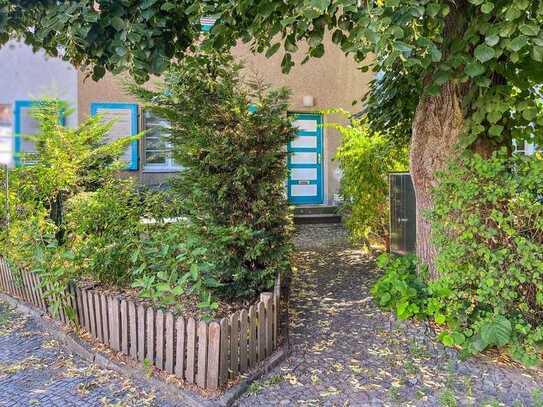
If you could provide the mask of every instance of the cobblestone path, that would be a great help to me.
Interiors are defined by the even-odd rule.
[[[460,362],[455,352],[437,344],[423,326],[411,322],[399,323],[389,313],[381,312],[371,300],[369,291],[377,276],[371,261],[359,251],[350,248],[343,239],[345,235],[341,228],[308,226],[301,230],[296,239],[298,248],[291,297],[291,331],[292,355],[284,363],[251,387],[251,392],[238,401],[240,406],[387,406],[543,406],[543,372],[523,369],[493,360],[492,355]]]
[[[4,303],[0,302],[0,406],[51,406],[60,407],[75,406],[79,407],[94,406],[169,406],[151,390],[111,371],[105,370],[63,351],[59,343],[41,331],[33,320],[13,311]]]

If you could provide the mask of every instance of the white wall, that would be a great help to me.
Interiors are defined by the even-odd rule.
[[[11,41],[0,48],[0,105],[7,104],[13,107],[16,100],[36,100],[44,97],[57,98],[66,101],[74,112],[66,120],[66,124],[71,127],[77,125],[77,70],[68,63],[63,61],[59,58],[52,58],[47,56],[41,51],[34,53],[31,47],[17,41]],[[6,127],[0,133],[0,156],[3,150],[11,149],[11,139],[6,140]]]

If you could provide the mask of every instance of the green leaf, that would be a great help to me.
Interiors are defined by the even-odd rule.
[[[501,135],[504,129],[504,127],[500,125],[494,125],[492,126],[491,126],[488,132],[490,136],[498,137]]]
[[[281,45],[280,43],[277,43],[268,48],[265,54],[266,58],[270,58],[272,56],[277,52]]]
[[[124,29],[125,25],[124,21],[120,17],[116,16],[111,19],[111,24],[113,28],[117,31],[120,31]]]
[[[477,59],[482,63],[484,63],[494,58],[496,54],[494,49],[485,44],[481,44],[475,48],[474,54]]]
[[[485,2],[481,7],[481,11],[486,14],[489,14],[494,8],[494,3],[489,2]]]
[[[487,346],[495,346],[502,347],[510,341],[511,337],[512,330],[512,326],[509,320],[503,316],[497,316],[494,320],[486,323],[481,327],[481,332],[480,332],[482,340],[486,343]]]
[[[435,46],[430,49],[431,58],[433,62],[437,62],[441,61],[442,56],[442,52],[436,47]]]
[[[528,36],[537,36],[540,30],[538,26],[531,24],[523,24],[519,26],[519,28],[520,32]]]
[[[485,38],[485,40],[486,44],[491,47],[492,47],[498,44],[500,40],[500,37],[497,35],[490,35]]]
[[[309,0],[309,5],[316,8],[321,12],[323,12],[330,6],[331,2],[331,0]]]
[[[481,64],[477,62],[472,62],[468,64],[467,64],[464,70],[467,75],[473,78],[482,74],[485,72],[485,67]]]
[[[532,49],[532,59],[533,59],[538,62],[543,62],[543,47],[539,46],[534,46]]]
[[[446,319],[445,315],[441,314],[436,314],[438,315],[435,315],[434,319],[437,324],[444,324]]]
[[[528,41],[526,37],[522,35],[520,35],[511,41],[509,48],[515,52],[519,51],[520,50],[525,46],[527,45]]]

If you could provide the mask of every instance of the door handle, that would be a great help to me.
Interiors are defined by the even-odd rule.
[[[321,153],[317,153],[317,164],[321,164]]]

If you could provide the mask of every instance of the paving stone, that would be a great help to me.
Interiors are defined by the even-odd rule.
[[[489,354],[461,361],[456,351],[444,347],[436,341],[434,332],[426,324],[409,321],[397,321],[391,313],[381,311],[372,301],[369,290],[379,276],[372,259],[349,244],[345,230],[338,226],[300,225],[295,240],[297,248],[294,258],[295,268],[292,281],[291,304],[291,333],[292,355],[260,380],[254,389],[239,400],[238,406],[278,406],[293,400],[292,405],[311,406],[468,406],[497,405],[536,406],[538,389],[543,393],[543,372],[525,369],[495,362]]]
[[[48,334],[40,330],[33,320],[13,311],[4,303],[0,302],[0,406],[14,406],[21,407],[36,406],[57,407],[75,406],[79,407],[94,406],[171,406],[161,396],[141,383],[130,380],[114,372],[100,368],[64,351]]]

